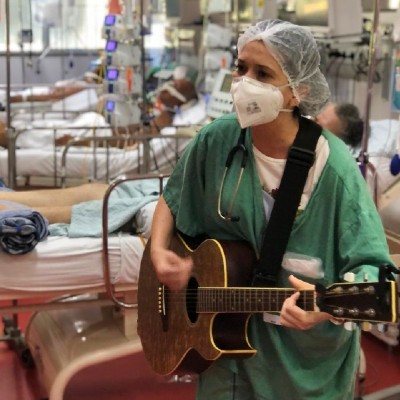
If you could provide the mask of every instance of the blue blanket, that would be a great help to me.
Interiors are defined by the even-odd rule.
[[[159,198],[159,179],[145,179],[147,180],[128,181],[121,184],[114,189],[109,197],[108,208],[108,233],[112,233],[117,231],[134,217],[135,214],[145,205]],[[71,224],[49,224],[50,236],[67,236],[72,238],[81,237],[101,237],[102,233],[102,216],[103,200],[84,202],[72,207]]]
[[[48,234],[48,221],[38,212],[28,209],[14,209],[10,210],[0,211],[0,245],[7,253],[15,255],[24,254],[34,249],[38,242],[46,238]]]

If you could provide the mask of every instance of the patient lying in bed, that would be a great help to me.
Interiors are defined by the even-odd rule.
[[[103,77],[103,66],[99,65],[94,70],[88,71],[80,78],[71,79],[59,81],[55,83],[54,87],[32,88],[10,93],[10,103],[29,102],[51,102],[64,99],[85,89],[90,85],[102,84]]]
[[[143,133],[157,134],[167,127],[189,125],[185,132],[179,133],[186,133],[189,129],[193,135],[199,125],[205,121],[205,104],[199,98],[193,83],[186,79],[177,79],[167,83],[159,91],[157,99],[159,110],[155,112],[148,126],[132,125],[124,127],[110,127],[105,120],[104,116],[96,112],[89,112],[83,113],[77,117],[69,120],[48,118],[44,120],[29,121],[30,127],[18,135],[16,142],[17,148],[41,148],[66,145],[73,138],[83,138],[74,144],[87,147],[94,142],[89,139],[92,135],[109,137],[115,136],[115,141],[108,140],[107,144],[114,147],[123,148],[135,146],[134,140],[129,141],[129,135],[135,135]],[[0,147],[8,148],[7,128],[6,124],[0,120]],[[13,121],[13,127],[17,129],[25,129],[27,121]],[[96,142],[97,148],[102,146],[102,142]]]
[[[17,203],[36,210],[42,214],[47,219],[50,224],[59,223],[71,223],[72,207],[77,204],[88,201],[98,200],[102,200],[109,186],[107,183],[90,183],[74,187],[55,189],[47,189],[23,191],[0,191],[0,200]],[[0,204],[0,211],[10,209],[10,205]]]
[[[3,202],[10,202],[22,205],[27,208],[37,211],[49,221],[49,229],[50,235],[76,237],[102,237],[102,210],[104,196],[110,185],[99,183],[90,183],[74,187],[57,189],[44,189],[28,191],[0,191],[0,213],[11,208]],[[159,179],[147,179],[145,180],[129,180],[117,186],[110,195],[108,205],[108,225],[109,233],[115,232],[125,227],[132,228],[129,224],[137,211],[159,199]]]

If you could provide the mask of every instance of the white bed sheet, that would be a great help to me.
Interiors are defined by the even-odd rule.
[[[53,291],[84,290],[104,285],[102,253],[102,238],[78,238],[74,239],[66,237],[55,236],[38,243],[34,250],[26,254],[17,256],[8,254],[0,251],[0,290],[13,291],[22,291],[26,293],[38,294]],[[121,234],[109,236],[109,260],[112,284],[137,284],[140,264],[144,248],[142,240],[137,236],[119,233]]]
[[[372,120],[370,123],[370,135],[368,139],[368,150],[369,162],[373,167],[368,171],[367,180],[372,195],[377,195],[378,199],[391,185],[395,183],[398,178],[394,176],[390,173],[390,162],[396,151],[396,145],[397,139],[400,135],[400,121],[395,119]],[[359,155],[361,149],[356,149],[354,152],[355,157]]]
[[[105,148],[97,148],[95,155],[91,147],[73,147],[68,150],[65,172],[62,176],[62,147],[55,152],[52,148],[26,149],[16,149],[16,176],[33,177],[54,177],[56,172],[57,177],[80,179],[90,179],[105,180],[107,173],[107,152]],[[163,171],[175,165],[177,155],[181,154],[191,138],[174,139],[167,136],[163,138],[155,138],[151,140],[149,164],[149,171],[144,172]],[[144,153],[143,146],[139,144],[138,148],[128,150],[113,148],[109,149],[109,178],[112,179],[122,175],[143,172]],[[0,176],[4,178],[8,177],[8,151],[4,148],[0,153]]]
[[[112,136],[112,132],[109,126],[106,122],[104,116],[96,112],[86,112],[77,116],[67,119],[58,114],[50,115],[44,119],[38,119],[32,120],[20,117],[13,119],[12,126],[17,130],[18,134],[16,141],[16,147],[20,149],[32,149],[37,148],[41,149],[45,148],[54,149],[54,138],[58,139],[66,135],[83,138],[90,137],[94,135],[107,137]]]

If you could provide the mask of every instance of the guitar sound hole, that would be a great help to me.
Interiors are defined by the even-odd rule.
[[[186,294],[186,305],[187,313],[189,320],[193,323],[197,322],[198,314],[196,311],[197,301],[197,289],[199,285],[195,278],[192,277],[189,281],[188,284]]]

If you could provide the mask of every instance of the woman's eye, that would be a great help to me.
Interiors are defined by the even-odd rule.
[[[270,75],[265,71],[261,70],[257,72],[258,79],[263,80],[264,80],[270,77]]]

